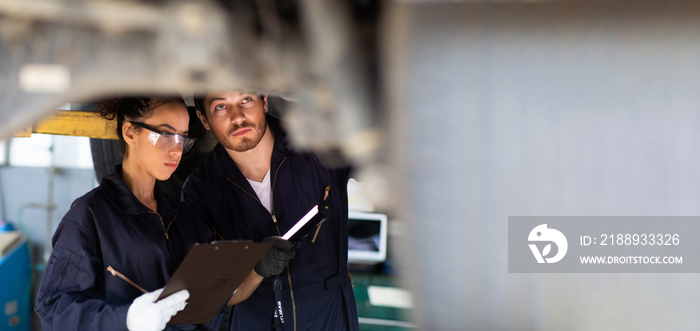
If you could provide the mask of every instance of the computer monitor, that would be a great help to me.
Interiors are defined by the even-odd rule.
[[[348,263],[353,264],[376,264],[386,261],[387,237],[387,216],[386,214],[349,211],[348,244]]]

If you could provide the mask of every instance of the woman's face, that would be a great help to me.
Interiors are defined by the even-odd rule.
[[[129,144],[128,158],[134,158],[133,162],[137,167],[137,171],[147,173],[159,180],[167,180],[177,168],[183,153],[183,137],[189,133],[189,115],[186,107],[179,103],[169,102],[154,109],[150,116],[138,122],[129,122],[124,124],[131,125],[134,132],[133,144]],[[167,133],[165,135],[157,132]]]

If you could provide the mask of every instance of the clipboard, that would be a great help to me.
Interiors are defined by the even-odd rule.
[[[171,318],[167,325],[192,324],[201,324],[210,322],[213,318],[226,303],[234,292],[272,245],[270,242],[255,243],[251,241],[218,241],[206,244],[195,244],[169,280],[157,301],[183,289],[187,289],[190,294],[186,307]]]

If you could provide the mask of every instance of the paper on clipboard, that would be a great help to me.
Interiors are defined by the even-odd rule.
[[[289,230],[281,238],[292,242],[297,243],[309,234],[318,226],[324,222],[331,214],[332,210],[330,203],[325,200],[316,205]]]
[[[185,288],[189,291],[190,296],[184,309],[172,317],[167,325],[192,324],[201,324],[210,322],[229,299],[234,291],[248,275],[255,265],[271,247],[272,243],[268,242],[256,243],[249,241],[219,241],[206,244],[195,244],[166,285],[158,300],[159,300]]]

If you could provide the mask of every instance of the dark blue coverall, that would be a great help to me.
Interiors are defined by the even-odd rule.
[[[302,242],[288,268],[280,276],[282,283],[284,330],[359,330],[358,319],[352,285],[347,269],[348,221],[348,208],[347,185],[349,174],[349,168],[331,169],[324,167],[314,155],[298,153],[291,149],[278,120],[268,115],[267,120],[275,138],[271,162],[272,201],[274,216],[262,205],[251,186],[221,145],[217,145],[204,163],[190,175],[183,187],[183,200],[205,215],[204,220],[214,227],[220,240],[249,239],[257,242],[268,236],[282,235],[288,230],[324,197],[326,187],[330,186],[329,197],[333,208],[333,215],[323,223],[314,244],[309,236]],[[248,299],[234,306],[231,313],[229,330],[270,330],[275,305],[273,295],[273,277],[267,277]]]
[[[109,265],[149,292],[164,286],[194,244],[213,240],[213,234],[189,206],[165,195],[156,184],[155,195],[158,205],[158,213],[153,212],[136,198],[120,177],[121,165],[117,165],[114,173],[105,177],[99,186],[74,201],[70,209],[60,223],[53,237],[53,251],[48,262],[37,296],[36,311],[41,318],[44,330],[126,330],[127,310],[134,299],[144,293],[122,279],[111,275],[107,270]],[[223,309],[210,324],[199,329],[217,329],[223,317]],[[192,325],[166,328],[166,330],[193,329]]]

